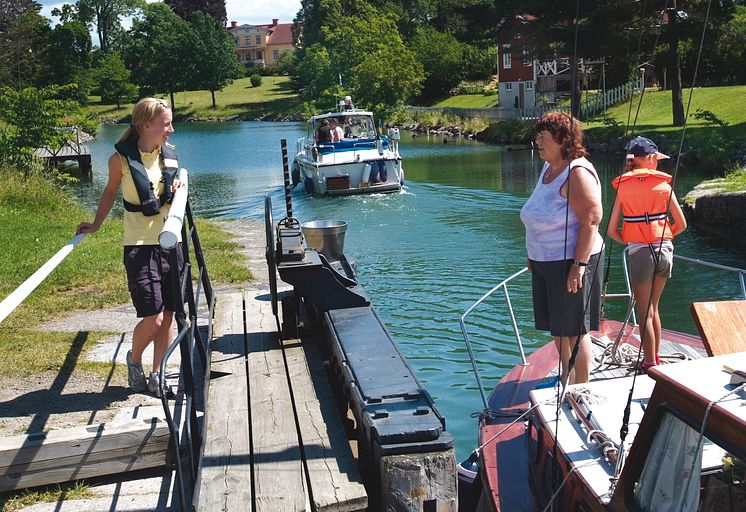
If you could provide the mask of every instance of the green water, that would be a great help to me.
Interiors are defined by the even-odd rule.
[[[337,219],[349,221],[345,245],[346,254],[357,259],[361,282],[416,373],[436,401],[456,439],[459,458],[465,456],[476,444],[476,423],[470,414],[481,409],[481,402],[459,326],[460,315],[487,290],[525,265],[524,231],[518,213],[535,184],[542,162],[528,150],[508,151],[504,148],[467,141],[405,134],[400,144],[407,183],[402,193],[330,199],[308,197],[298,189],[293,195],[295,214],[302,220]],[[214,124],[193,123],[177,125],[172,140],[178,148],[182,165],[190,171],[190,201],[195,212],[204,217],[262,219],[264,194],[272,194],[276,218],[282,214],[280,138],[286,138],[292,155],[296,139],[306,134],[303,124],[246,122]],[[694,332],[688,308],[690,301],[737,297],[739,291],[737,279],[677,262],[661,304],[663,326]],[[502,375],[518,361],[518,352],[503,301],[491,299],[478,310],[468,323],[485,386],[490,390]],[[744,255],[690,229],[676,241],[677,254],[744,267]],[[77,192],[85,203],[94,208],[106,179],[105,165],[115,139],[123,130],[123,126],[103,126],[97,140],[92,145],[94,181],[79,186]],[[548,339],[532,329],[529,278],[521,277],[510,291],[527,352],[545,343]],[[619,158],[591,155],[603,181],[606,212],[613,192],[609,182],[623,164]],[[694,170],[682,169],[674,187],[680,197],[702,178]],[[621,247],[614,245],[609,291],[621,291],[623,281],[619,266]],[[618,318],[624,308],[622,304],[608,304],[607,315]]]

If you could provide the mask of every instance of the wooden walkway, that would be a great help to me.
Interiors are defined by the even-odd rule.
[[[92,176],[92,163],[90,149],[88,146],[70,141],[66,143],[61,147],[56,149],[44,148],[38,148],[34,150],[34,155],[45,160],[53,165],[62,163],[66,161],[76,161],[78,164],[82,173],[89,178]]]
[[[208,512],[241,510],[272,511],[348,511],[365,510],[368,499],[316,347],[311,341],[291,340],[280,342],[267,291],[220,294],[215,317],[215,338],[212,355],[207,417],[207,429],[196,510]]]

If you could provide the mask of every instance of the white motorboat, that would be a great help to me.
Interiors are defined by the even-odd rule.
[[[292,169],[293,186],[302,183],[308,193],[331,196],[374,193],[387,193],[400,191],[404,182],[404,175],[398,148],[398,140],[392,140],[379,132],[371,112],[353,109],[313,116],[309,122],[307,136],[297,140],[295,160]],[[336,123],[338,136],[334,136],[334,130],[328,128]],[[392,138],[399,136],[397,130]]]

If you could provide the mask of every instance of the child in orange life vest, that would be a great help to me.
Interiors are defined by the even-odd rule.
[[[635,137],[627,146],[627,157],[632,163],[632,168],[611,182],[617,191],[607,230],[609,237],[629,247],[630,273],[633,292],[636,302],[644,355],[643,371],[660,363],[659,353],[661,333],[661,325],[659,311],[659,301],[667,280],[671,275],[673,252],[672,239],[687,228],[686,219],[669,184],[672,179],[670,175],[656,170],[658,161],[669,157],[659,152],[655,143],[644,137]],[[619,230],[620,219],[623,226]]]

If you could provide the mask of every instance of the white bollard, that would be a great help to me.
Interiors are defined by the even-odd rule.
[[[163,228],[159,236],[159,243],[163,249],[171,249],[175,247],[179,241],[183,223],[188,195],[188,174],[186,168],[181,168],[177,178],[181,181],[183,185],[176,189],[168,215],[165,220]]]

